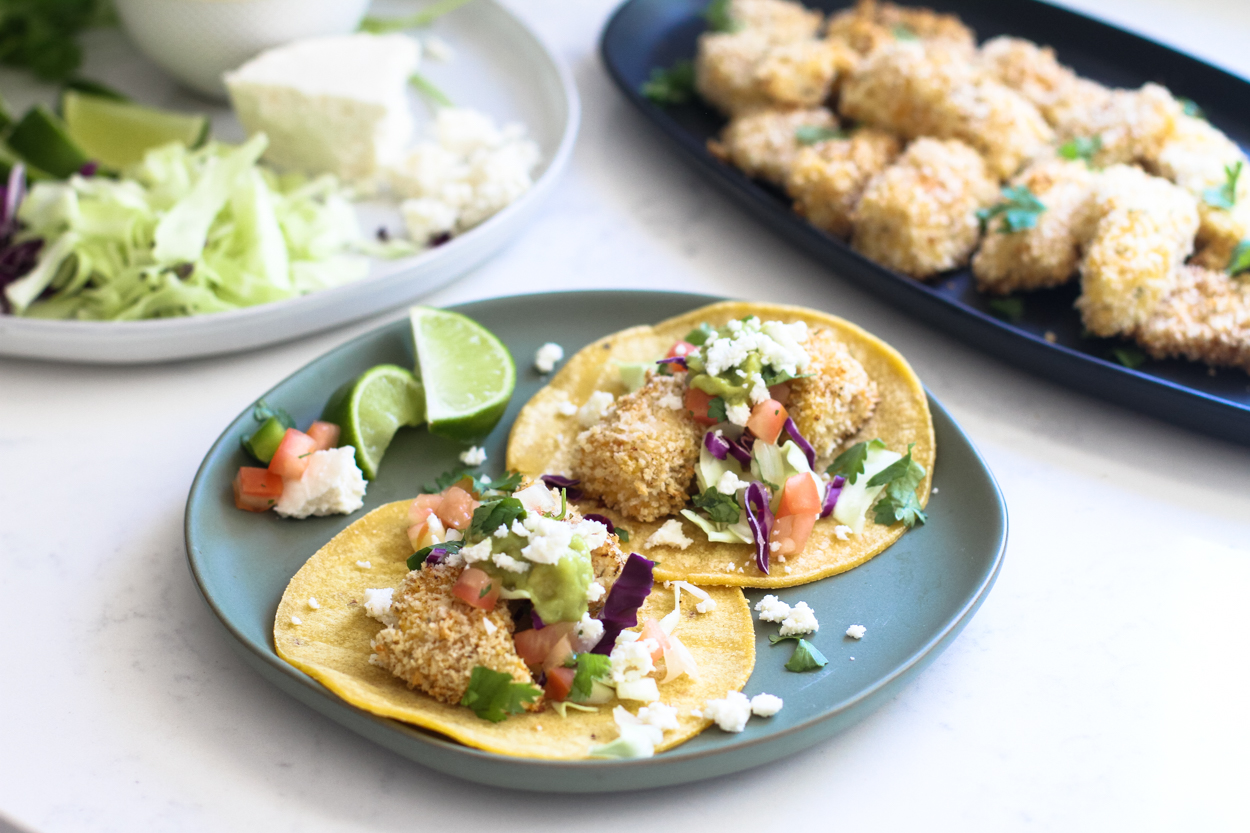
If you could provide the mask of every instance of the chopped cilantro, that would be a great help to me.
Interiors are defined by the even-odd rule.
[[[630,535],[629,531],[617,525],[615,528],[615,533],[618,537],[619,541],[623,543],[629,543],[630,539]]]
[[[454,554],[459,551],[463,545],[463,541],[449,541],[443,543],[435,544],[421,549],[408,558],[406,563],[409,570],[421,569],[428,558],[436,549],[446,555]]]
[[[1200,106],[1191,99],[1183,97],[1179,97],[1175,100],[1181,104],[1183,113],[1188,116],[1199,119],[1206,120],[1206,115]]]
[[[987,301],[987,305],[993,314],[1010,322],[1015,323],[1022,319],[1024,312],[1024,299],[1019,297],[1003,297],[1001,298],[992,298]]]
[[[1226,210],[1232,210],[1237,200],[1237,182],[1243,168],[1243,161],[1238,161],[1234,165],[1224,165],[1225,181],[1222,185],[1208,188],[1203,191],[1203,199],[1205,203],[1213,207]]]
[[[1133,346],[1124,346],[1111,349],[1112,356],[1121,364],[1130,369],[1136,369],[1146,362],[1148,357],[1144,352]]]
[[[469,708],[480,718],[497,723],[506,719],[508,715],[522,713],[525,704],[535,702],[543,692],[531,683],[518,683],[508,674],[479,665],[473,669],[467,690],[460,703]]]
[[[1227,271],[1229,275],[1237,275],[1250,269],[1250,239],[1242,241],[1234,248]]]
[[[507,497],[482,503],[474,511],[467,536],[478,540],[490,536],[501,526],[511,526],[514,521],[525,517],[526,511],[520,500],[514,497]]]
[[[409,84],[433,104],[442,107],[454,107],[454,103],[443,91],[424,76],[418,73],[413,73],[409,78]]]
[[[1102,148],[1102,141],[1099,135],[1091,137],[1076,137],[1061,145],[1057,150],[1060,157],[1071,160],[1082,160],[1092,167],[1093,159]]]
[[[733,18],[730,11],[731,0],[711,0],[702,13],[710,31],[728,33],[739,31],[742,27],[741,23]]]
[[[874,520],[879,524],[890,525],[900,520],[909,528],[928,520],[914,492],[926,476],[926,469],[912,459],[913,442],[908,448],[907,454],[873,476],[868,482],[868,487],[886,486],[885,491],[874,506],[875,512]]]
[[[437,477],[433,484],[427,484],[422,487],[425,493],[433,494],[440,493],[470,474],[472,467],[458,466],[445,472]]]
[[[793,639],[797,642],[794,652],[784,667],[788,670],[794,672],[803,672],[816,670],[825,666],[828,662],[825,656],[814,646],[804,638],[798,635],[790,635],[788,636],[769,636],[770,642],[773,646],[785,640]]]
[[[567,491],[565,488],[561,488],[560,492],[561,496],[561,509],[559,515],[549,515],[555,520],[564,520],[567,514]]]
[[[253,418],[258,422],[262,423],[266,421],[270,418],[275,418],[281,423],[284,428],[291,428],[295,427],[296,423],[293,417],[286,411],[279,407],[271,407],[263,398],[257,401],[253,411]]]
[[[802,125],[795,129],[795,138],[800,144],[810,145],[829,140],[845,138],[847,134],[843,131],[831,128],[815,125]]]
[[[705,511],[714,523],[735,523],[739,521],[741,513],[740,507],[734,495],[722,494],[714,488],[709,488],[701,494],[694,497],[692,502],[694,506]]]
[[[476,492],[481,495],[492,491],[510,493],[514,492],[520,484],[522,478],[519,472],[508,472],[506,476],[493,481],[487,476],[473,477],[473,485]]]
[[[727,413],[726,404],[723,398],[718,396],[710,399],[707,412],[710,419],[714,419],[718,422],[724,422],[728,420]]]
[[[687,333],[684,340],[696,346],[702,346],[716,336],[716,331],[705,322],[700,324],[697,328]]]
[[[916,32],[910,27],[904,24],[896,24],[891,31],[894,38],[900,41],[919,41],[920,39]]]
[[[831,477],[841,475],[845,477],[848,484],[853,484],[859,475],[863,473],[867,455],[870,448],[886,449],[884,442],[878,438],[871,441],[866,441],[855,444],[839,455],[826,470]]]
[[[976,214],[983,231],[987,230],[991,221],[996,217],[1001,217],[1002,221],[997,230],[1001,233],[1012,233],[1034,228],[1040,214],[1046,210],[1045,206],[1031,191],[1027,186],[1004,186],[1001,191],[1003,201],[991,207],[978,209]]]
[[[592,695],[593,684],[596,680],[605,679],[610,676],[610,659],[608,655],[585,652],[577,655],[575,661],[577,670],[570,690],[569,699],[575,701],[584,701]]]
[[[483,586],[479,593],[479,600],[486,597],[493,589],[493,581]]]
[[[111,3],[106,0],[6,0],[0,4],[0,64],[30,70],[36,77],[45,81],[60,82],[69,79],[82,63],[82,51],[78,42],[79,33],[91,27],[116,23],[116,16]]]
[[[690,60],[681,60],[668,69],[656,67],[652,69],[649,79],[640,86],[640,93],[649,100],[662,106],[687,103],[694,97],[695,85],[694,67]]]

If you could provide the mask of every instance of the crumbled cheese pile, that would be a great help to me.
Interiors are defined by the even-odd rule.
[[[558,344],[551,341],[542,345],[535,353],[534,366],[537,371],[543,374],[550,374],[557,363],[564,358],[563,348]]]
[[[866,633],[866,627],[862,625],[852,624],[846,631],[846,636],[850,637],[857,640],[862,639]]]
[[[385,588],[379,589],[371,588],[364,591],[363,607],[367,615],[389,627],[394,626],[398,620],[391,611],[394,588]]]
[[[481,465],[486,461],[487,457],[485,450],[478,446],[472,446],[459,455],[459,459],[467,466],[476,467]]]
[[[709,700],[702,710],[702,716],[715,722],[720,729],[727,732],[736,733],[743,731],[752,714],[762,717],[771,717],[780,711],[783,705],[782,698],[764,692],[751,698],[737,691],[729,691],[724,699]]]
[[[674,518],[668,520],[662,525],[644,542],[647,549],[662,546],[685,549],[695,542],[685,534],[680,520]]]
[[[781,627],[779,632],[782,637],[817,632],[820,626],[814,612],[806,602],[799,601],[792,607],[774,595],[768,594],[754,606],[761,621],[780,623]]]
[[[355,463],[355,450],[351,446],[315,451],[310,457],[308,465],[301,477],[285,479],[283,483],[283,493],[273,508],[279,515],[301,519],[313,515],[348,514],[362,508],[366,485],[363,474]]]
[[[728,421],[738,425],[745,425],[750,415],[751,406],[770,399],[770,394],[762,374],[757,372],[747,377],[741,366],[753,352],[759,355],[762,365],[771,367],[778,372],[798,376],[811,360],[802,344],[809,338],[806,322],[783,323],[778,321],[761,322],[754,315],[744,321],[733,320],[724,325],[729,335],[720,335],[700,348],[705,371],[709,375],[716,376],[728,373],[741,379],[747,384],[749,403],[733,403],[726,410]]]

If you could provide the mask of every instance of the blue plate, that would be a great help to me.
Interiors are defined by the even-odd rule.
[[[661,109],[637,92],[654,67],[666,67],[694,55],[696,39],[706,26],[700,15],[706,0],[630,0],[619,8],[604,30],[600,45],[604,63],[619,88],[668,139],[684,159],[776,231],[838,272],[903,310],[1018,367],[1112,402],[1224,439],[1250,444],[1250,377],[1241,369],[1223,369],[1210,376],[1205,365],[1181,361],[1149,361],[1134,371],[1118,363],[1113,351],[1128,342],[1083,337],[1079,316],[1072,307],[1079,291],[1075,282],[1061,288],[1024,295],[1024,316],[1013,323],[995,317],[966,269],[944,274],[928,285],[894,272],[858,254],[846,243],[811,226],[790,210],[790,200],[779,190],[753,180],[707,153],[706,141],[717,134],[725,120],[701,102]],[[925,0],[921,4],[957,14],[984,39],[1007,33],[1055,47],[1058,58],[1081,74],[1109,85],[1136,87],[1150,80],[1163,84],[1177,95],[1195,99],[1214,123],[1245,147],[1250,138],[1250,83],[1177,51],[1073,12],[1031,0]],[[807,5],[828,11],[851,4],[834,0],[807,0]]]
[[[1007,538],[1007,512],[994,479],[970,442],[943,408],[931,399],[939,454],[927,524],[909,532],[889,550],[854,571],[777,593],[789,602],[808,601],[823,625],[812,641],[830,660],[825,669],[800,675],[782,670],[793,644],[769,647],[770,626],[757,627],[757,663],[745,692],[752,695],[764,691],[783,697],[786,707],[772,719],[753,719],[742,734],[727,734],[713,728],[678,748],[647,760],[550,762],[511,758],[464,747],[441,736],[356,709],[275,655],[272,639],[273,617],[286,584],[307,558],[344,527],[378,505],[417,494],[421,486],[457,463],[461,446],[418,429],[401,430],[388,450],[377,480],[370,483],[364,508],[353,515],[295,521],[234,509],[230,484],[239,466],[249,464],[239,440],[256,428],[250,408],[233,421],[209,451],[190,490],[185,521],[187,551],[194,580],[241,656],[267,680],[324,715],[391,750],[429,767],[485,784],[540,791],[581,792],[618,791],[690,782],[760,765],[819,742],[872,712],[949,645],[984,600],[999,570]],[[697,295],[647,292],[575,292],[494,299],[454,308],[496,332],[516,357],[519,370],[516,393],[501,424],[485,442],[492,475],[504,461],[507,430],[519,409],[545,382],[529,365],[539,345],[555,338],[571,353],[608,332],[668,318],[720,299]],[[408,324],[402,320],[370,332],[312,362],[263,395],[269,403],[287,409],[302,426],[318,417],[330,391],[378,363],[414,364]],[[842,635],[850,624],[866,625],[868,634],[859,643]],[[764,591],[749,591],[753,603]]]

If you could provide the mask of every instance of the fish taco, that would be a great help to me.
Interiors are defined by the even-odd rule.
[[[924,521],[936,450],[931,416],[923,387],[905,359],[889,345],[840,318],[805,308],[724,301],[651,326],[640,326],[609,335],[580,350],[523,408],[513,426],[508,447],[507,468],[563,488],[582,511],[603,514],[634,549],[656,562],[655,578],[711,585],[782,587],[805,583],[857,567],[890,546],[909,528]]]

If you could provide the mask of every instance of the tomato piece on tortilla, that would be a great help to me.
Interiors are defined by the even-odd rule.
[[[794,515],[805,514],[819,514],[822,510],[822,501],[814,479],[809,473],[800,473],[789,477],[784,485],[780,502],[776,514],[778,518]]]
[[[670,350],[665,358],[674,358],[687,356],[697,351],[698,347],[687,341],[682,340],[677,342]]]
[[[481,570],[473,567],[467,567],[463,571],[457,581],[452,588],[453,595],[472,606],[484,610],[493,610],[500,594],[500,586],[488,574]]]
[[[553,667],[546,672],[546,683],[544,687],[547,698],[554,701],[566,700],[571,690],[576,672],[575,668]]]
[[[443,499],[442,494],[423,494],[414,499],[409,511],[409,519],[411,524],[424,524],[430,515],[435,514]]]
[[[757,439],[769,444],[775,444],[781,433],[788,418],[788,414],[784,406],[778,400],[770,399],[759,403],[752,410],[746,426]]]
[[[514,643],[518,654],[527,664],[536,666],[542,664],[559,641],[573,630],[574,623],[553,623],[541,629],[529,629],[518,632],[514,635]]]
[[[701,390],[692,387],[687,389],[684,402],[685,407],[697,423],[708,426],[715,425],[718,421],[708,416],[708,409],[712,396]]]
[[[435,512],[445,527],[463,530],[468,528],[472,519],[472,515],[478,504],[468,492],[456,486],[452,486],[443,493],[442,500]]]
[[[316,441],[306,433],[288,427],[269,464],[268,470],[282,478],[299,478],[307,468],[311,454],[317,450]]]
[[[312,423],[306,433],[315,441],[317,450],[326,450],[337,447],[341,431],[339,426],[333,423],[318,420]]]
[[[564,665],[566,661],[572,658],[574,654],[568,634],[564,634],[555,644],[550,650],[543,661],[543,668],[547,671]]]
[[[281,496],[283,491],[282,478],[264,468],[252,467],[240,467],[233,484],[234,497],[236,507],[245,511],[262,512],[271,508]]]
[[[818,517],[818,513],[789,515],[783,518],[777,518],[770,534],[770,542],[775,542],[779,544],[779,549],[774,552],[781,555],[797,554],[802,551]]]

